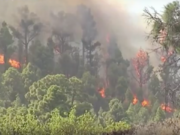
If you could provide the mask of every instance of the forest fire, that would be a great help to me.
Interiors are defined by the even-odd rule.
[[[146,100],[142,100],[144,101],[140,104],[144,107],[145,107],[149,105],[149,102]]]
[[[170,113],[174,111],[170,106],[164,104],[160,104],[162,105],[160,106],[162,110],[166,111],[166,112]],[[141,104],[143,106],[141,107],[146,107],[150,105],[148,104],[150,104],[148,100],[143,100]],[[136,96],[134,96],[132,103],[133,105],[137,104],[138,100]]]
[[[134,96],[132,104],[133,102],[134,105],[137,104],[138,100],[136,96]]]
[[[19,68],[20,67],[20,63],[19,62],[12,59],[8,59],[10,60],[8,61],[12,67]],[[0,64],[4,64],[4,55],[0,55]]]
[[[139,86],[142,90],[143,85],[147,82],[149,76],[148,75],[148,71],[147,73],[144,69],[148,66],[148,56],[147,52],[146,52],[141,49],[140,49],[138,53],[137,53],[135,58],[134,58],[132,62],[134,71],[135,71],[135,75],[137,75],[133,77],[136,77],[136,80],[139,84]],[[142,105],[143,106],[147,106],[149,104],[147,100],[145,100],[141,103]],[[136,104],[138,100],[136,96],[134,96],[133,103],[134,104]]]
[[[142,76],[141,75],[141,71],[146,65],[148,60],[148,56],[146,52],[141,49],[140,49],[138,53],[137,52],[136,56],[133,61],[133,66],[135,70],[138,77]]]
[[[147,60],[147,53],[141,49],[140,49],[136,56],[136,58],[138,58],[140,62],[140,64],[144,65],[146,60]]]
[[[160,106],[162,110],[163,110],[170,113],[174,111],[173,110],[170,106],[164,104],[160,104],[162,105]],[[149,101],[147,100],[143,100],[141,104],[144,108],[145,107],[149,106]],[[137,104],[138,100],[136,96],[134,96],[132,103],[133,105]]]
[[[105,95],[105,88],[104,87],[98,90],[100,95],[101,95],[102,99],[103,98],[107,97]]]
[[[144,108],[145,107],[149,105],[149,101],[145,100],[143,100],[141,104]],[[136,96],[135,95],[132,102],[134,105],[137,104],[138,100]]]
[[[163,56],[162,55],[161,60],[163,63],[166,62],[166,58]]]
[[[173,110],[170,106],[163,104],[161,104],[161,109],[165,111],[170,113],[174,111]]]
[[[174,54],[174,52],[173,51],[169,51],[167,54],[167,56],[163,56],[162,55],[161,60],[163,63],[166,62],[167,58]]]
[[[133,62],[133,67],[136,74],[136,79],[138,82],[141,89],[142,89],[143,85],[144,83],[145,85],[148,79],[148,73],[144,72],[143,73],[144,69],[148,66],[148,55],[145,51],[144,52],[141,48],[138,53],[137,53],[135,58],[134,58],[132,62]],[[174,110],[169,106],[163,104],[159,107],[161,107],[161,109],[165,111],[170,113],[171,112]],[[161,59],[162,62],[166,62],[167,58],[167,57],[171,56],[174,52],[173,51],[169,51],[167,55],[168,56],[162,56]],[[148,100],[144,99],[141,103],[142,108],[143,107],[146,107],[150,105],[150,102]],[[136,95],[132,96],[134,97],[132,103],[133,105],[137,104],[139,100],[138,99]]]
[[[104,85],[105,83],[104,87],[103,87],[99,89],[98,90],[98,91],[102,98],[105,98],[106,97],[105,93],[105,89],[109,86],[109,81],[107,75],[107,63],[106,63],[108,59],[109,55],[107,48],[107,46],[104,50],[103,57],[106,64],[105,65],[105,78]],[[108,45],[110,41],[110,37],[108,33],[105,38],[105,39],[107,43],[107,45]]]

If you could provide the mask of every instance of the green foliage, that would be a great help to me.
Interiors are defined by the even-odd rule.
[[[179,1],[175,0],[176,1],[171,2],[166,5],[165,6],[162,12],[162,14],[158,13],[154,8],[153,12],[154,11],[152,14],[149,10],[145,10],[145,15],[147,18],[149,23],[150,22],[151,22],[153,27],[151,29],[152,38],[157,42],[161,44],[163,48],[163,49],[167,50],[173,47],[174,51],[178,53],[179,53],[179,45],[178,47],[177,42],[178,40],[179,42],[179,38],[177,41],[177,35],[179,34],[180,23],[178,17],[179,19],[180,10],[180,6]],[[163,31],[167,33],[166,35],[163,35],[159,32],[162,31]],[[162,37],[165,39],[161,42],[160,43],[160,38],[158,37]]]
[[[1,82],[4,87],[3,86],[4,94],[5,92],[4,98],[7,99],[12,102],[12,100],[13,102],[16,98],[17,93],[19,95],[22,102],[24,102],[25,101],[24,96],[25,92],[23,88],[24,88],[23,81],[21,74],[19,73],[17,69],[10,67],[12,68],[10,68],[4,73],[2,77],[3,81]]]
[[[159,107],[157,110],[156,114],[154,119],[156,120],[154,121],[159,121],[164,119],[165,117],[165,112]]]
[[[23,69],[21,76],[22,75],[23,80],[26,91],[27,92],[28,91],[30,86],[35,82],[41,78],[41,73],[40,69],[30,63]]]
[[[19,108],[10,108],[6,110],[2,110],[1,113],[0,124],[0,128],[1,134],[16,134],[14,133],[23,134],[29,134],[36,135],[34,134],[49,135],[53,134],[56,135],[60,135],[58,134],[65,135],[69,134],[80,135],[78,134],[85,135],[91,134],[96,135],[100,134],[99,135],[104,132],[111,132],[115,130],[117,131],[120,130],[125,130],[130,128],[131,127],[124,122],[120,122],[116,123],[112,122],[111,124],[106,127],[102,127],[102,125],[97,122],[96,118],[89,113],[85,113],[79,116],[75,116],[75,111],[73,108],[70,112],[66,117],[63,117],[59,115],[59,111],[56,109],[53,110],[49,113],[50,117],[48,120],[43,122],[39,120],[26,109],[28,108],[21,107]]]
[[[44,76],[48,74],[52,74],[53,72],[53,67],[54,61],[53,63],[54,58],[53,53],[51,49],[43,45],[38,41],[34,41],[30,47],[29,58],[30,58],[30,62],[34,65],[40,69],[41,69],[42,75]]]

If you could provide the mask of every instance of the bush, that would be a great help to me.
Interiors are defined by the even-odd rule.
[[[12,134],[25,135],[23,134],[30,135],[81,135],[100,135],[104,132],[106,133],[120,130],[124,131],[131,128],[130,127],[130,126],[124,122],[113,122],[104,128],[97,120],[97,118],[90,113],[86,113],[77,117],[75,114],[75,110],[73,108],[72,111],[65,117],[63,117],[59,115],[59,111],[57,110],[52,111],[49,115],[47,115],[49,118],[45,120],[43,117],[37,117],[27,111],[22,111],[22,109],[18,109],[19,111],[15,110],[17,109],[9,109],[1,115],[0,120],[0,131],[2,135]]]

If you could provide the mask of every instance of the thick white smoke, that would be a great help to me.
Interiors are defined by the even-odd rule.
[[[133,4],[132,2],[128,3],[124,0],[72,0],[36,0],[0,0],[0,21],[4,20],[8,23],[16,25],[16,20],[13,16],[17,13],[17,9],[22,6],[26,5],[29,7],[30,11],[35,12],[40,18],[47,26],[51,23],[50,13],[56,11],[61,11],[63,10],[67,12],[72,12],[72,13],[76,11],[76,6],[83,3],[90,7],[92,10],[92,12],[97,23],[97,27],[99,31],[99,36],[98,38],[102,41],[100,42],[104,43],[106,35],[110,32],[114,32],[117,37],[119,45],[122,51],[123,56],[126,58],[130,58],[134,56],[138,50],[140,48],[144,48],[146,49],[151,47],[150,43],[145,40],[145,33],[144,35],[145,29],[144,25],[145,26],[142,22],[142,21],[137,22],[137,20],[142,19],[137,16],[129,13],[128,8],[128,4]],[[45,32],[44,30],[44,35],[48,36],[48,28]],[[155,59],[153,59],[153,62],[156,63]],[[80,34],[79,32],[77,35]]]

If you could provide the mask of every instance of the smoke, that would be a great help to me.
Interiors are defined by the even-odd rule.
[[[40,0],[0,0],[0,21],[4,20],[8,23],[12,25],[17,25],[17,21],[14,16],[18,13],[17,9],[25,5],[29,6],[29,10],[37,14],[45,25],[48,26],[51,24],[52,19],[49,15],[53,12],[62,11],[73,13],[76,12],[77,5],[84,4],[91,8],[92,12],[97,24],[97,28],[99,33],[98,39],[100,40],[102,44],[105,44],[105,38],[108,33],[114,33],[118,40],[118,44],[121,50],[124,57],[128,59],[134,56],[139,49],[142,48],[146,49],[151,47],[150,43],[145,40],[145,36],[144,31],[145,33],[144,25],[141,23],[136,23],[135,21],[142,18],[137,18],[140,16],[134,16],[128,12],[125,1],[119,0],[77,0]],[[43,36],[47,37],[51,30],[47,27],[45,31]],[[153,64],[157,63],[155,57],[151,60]],[[78,35],[80,39],[80,33],[75,35]],[[129,3],[132,4],[134,3]]]

